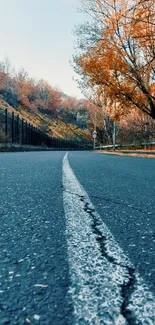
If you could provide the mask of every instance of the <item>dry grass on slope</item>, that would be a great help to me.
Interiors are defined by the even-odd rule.
[[[39,128],[50,136],[57,138],[73,139],[84,140],[88,140],[88,136],[87,132],[77,127],[72,124],[66,124],[65,122],[58,118],[59,119],[54,119],[48,115],[47,114],[39,113],[40,112],[34,113],[36,112],[26,110],[24,107],[20,106],[16,110],[1,98],[0,99],[0,109],[4,110],[7,109],[9,114],[15,113],[15,115],[19,115],[19,119],[23,119],[35,127]]]

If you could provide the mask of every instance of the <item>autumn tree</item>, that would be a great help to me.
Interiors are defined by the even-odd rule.
[[[51,112],[54,116],[60,105],[61,98],[61,94],[60,90],[54,88],[47,82],[43,80],[40,80],[37,84],[37,85],[39,92],[37,102],[38,107],[47,112],[50,114]]]
[[[7,87],[8,76],[6,72],[5,71],[4,67],[2,63],[0,63],[0,90],[1,90]]]
[[[73,97],[68,97],[66,98],[62,98],[61,100],[61,104],[62,108],[66,110],[73,111],[78,109],[78,100],[77,100]]]
[[[116,116],[125,114],[133,109],[137,108],[155,119],[155,8],[153,0],[134,0],[130,1],[124,0],[82,0],[83,8],[92,18],[91,22],[79,27],[77,34],[78,34],[81,52],[75,57],[75,69],[81,76],[84,83],[94,91],[100,98],[105,92],[107,100],[107,105],[110,113],[115,113]]]
[[[11,64],[8,59],[4,59],[6,60],[0,62],[0,94],[3,98],[5,100],[11,105],[14,107],[18,106],[17,105],[17,96],[15,82],[14,74],[14,70],[11,65]]]

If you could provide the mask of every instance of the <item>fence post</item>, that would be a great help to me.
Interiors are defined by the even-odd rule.
[[[31,145],[31,128],[30,123],[28,124],[29,130],[29,145]]]
[[[19,145],[19,115],[17,115],[17,122],[16,120],[17,126],[17,142]]]
[[[36,145],[36,129],[34,125],[33,130],[33,140],[35,147]]]
[[[38,138],[37,131],[37,127],[35,127],[35,142],[37,146],[38,144]]]
[[[31,125],[31,145],[33,145],[33,125]]]
[[[29,144],[29,123],[27,121],[27,144]]]
[[[5,132],[6,140],[6,144],[8,141],[8,112],[6,107],[5,112]]]
[[[22,117],[22,131],[21,129],[22,133],[21,131],[22,137],[22,144],[24,144],[24,119]]]
[[[37,128],[33,127],[33,144],[36,145],[36,129]]]
[[[25,140],[27,146],[28,135],[27,128],[27,120],[25,123],[26,136],[26,140],[25,138],[26,142]]]
[[[14,112],[12,112],[12,143],[14,143]]]
[[[33,136],[32,131],[33,126],[30,124],[30,144],[32,145],[33,140]]]

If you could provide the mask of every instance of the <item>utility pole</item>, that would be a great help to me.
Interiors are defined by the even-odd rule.
[[[146,139],[148,143],[149,141],[150,135],[149,122],[149,117],[150,116],[146,115],[145,129],[146,135]]]
[[[114,119],[113,124],[113,151],[115,151],[116,145],[116,123]],[[115,100],[114,109],[114,113],[116,110],[116,102]]]
[[[150,138],[150,134],[149,121],[149,117],[150,116],[146,115],[145,122],[145,134],[146,142],[149,142]],[[148,146],[146,143],[145,147],[145,151],[146,150]]]
[[[97,115],[95,111],[95,115],[94,126],[94,130],[92,135],[94,140],[93,148],[95,152],[96,142],[97,133],[96,130],[96,117]]]
[[[116,143],[116,123],[117,122],[113,121],[113,151],[115,151]]]
[[[106,139],[105,135],[107,134],[107,120],[106,122],[107,118],[106,111],[107,105],[106,92],[104,87],[103,92],[103,131],[104,129],[103,134],[103,145],[104,143],[104,139],[105,141],[104,136]]]

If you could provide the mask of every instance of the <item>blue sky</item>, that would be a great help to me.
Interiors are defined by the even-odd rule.
[[[81,94],[76,84],[72,79],[75,74],[69,62],[72,58],[74,51],[74,44],[75,38],[72,33],[73,27],[84,19],[78,12],[77,9],[79,2],[78,0],[0,0],[1,15],[0,24],[0,61],[7,56],[15,68],[18,69],[22,66],[27,70],[32,77],[36,77],[38,79],[46,79],[51,85],[60,87],[64,92],[70,95],[76,96],[79,98]]]

